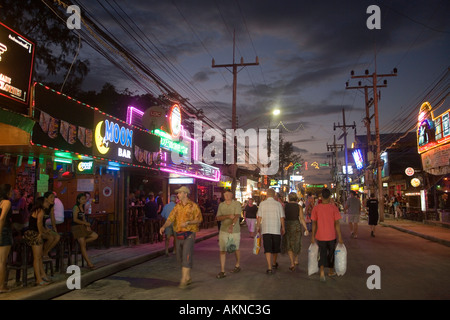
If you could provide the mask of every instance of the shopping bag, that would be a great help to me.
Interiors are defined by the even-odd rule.
[[[256,255],[259,254],[261,245],[261,238],[260,234],[257,234],[254,239],[253,255],[254,254]]]
[[[229,235],[227,241],[226,245],[226,249],[227,253],[232,253],[236,251],[236,246],[232,237],[230,236]]]
[[[308,276],[309,276],[318,272],[319,270],[318,262],[319,256],[319,248],[317,244],[316,243],[312,243],[309,247],[308,252]]]
[[[347,265],[347,251],[345,245],[339,243],[336,247],[334,253],[334,268],[337,275],[340,276],[344,275],[346,271]]]

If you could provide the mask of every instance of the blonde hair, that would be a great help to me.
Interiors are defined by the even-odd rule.
[[[268,189],[267,192],[267,197],[274,197],[275,195],[276,194],[274,189]]]

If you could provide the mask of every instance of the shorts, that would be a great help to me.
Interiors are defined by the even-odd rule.
[[[358,214],[349,214],[348,217],[348,222],[351,223],[359,223],[360,221],[360,215]]]
[[[234,243],[236,247],[236,250],[239,250],[240,240],[240,233],[231,233],[219,231],[219,245],[220,251],[225,252],[227,251],[226,245],[228,241],[229,238],[231,238]]]
[[[170,227],[165,228],[164,232],[167,237],[174,236],[176,236],[175,231],[174,233],[173,225],[168,226]]]
[[[178,263],[180,263],[182,267],[188,268],[192,268],[193,264],[193,257],[195,238],[195,233],[190,234],[187,238],[183,240],[178,240],[177,238],[176,245],[176,251],[177,259]]]
[[[93,231],[88,231],[86,225],[83,225],[79,224],[81,225],[76,225],[72,226],[71,230],[72,234],[75,239],[82,238],[86,237],[93,233]]]
[[[263,234],[263,244],[265,253],[280,253],[281,251],[281,235],[273,234]]]
[[[25,241],[28,246],[33,246],[42,245],[43,243],[43,241],[41,237],[39,237],[39,233],[37,231],[31,230],[27,230],[26,232],[25,230],[24,237]]]
[[[249,232],[253,233],[254,231],[255,233],[255,228],[257,219],[252,218],[248,218],[247,217],[246,222]]]

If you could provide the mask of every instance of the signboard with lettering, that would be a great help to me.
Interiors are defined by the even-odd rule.
[[[450,109],[435,118],[431,106],[429,102],[424,102],[421,107],[418,119],[417,132],[417,138],[418,152],[421,154],[430,150],[441,146],[450,143]]]
[[[0,22],[0,96],[1,102],[6,103],[7,107],[11,106],[11,101],[14,101],[13,104],[18,106],[10,109],[20,112],[26,111],[26,107],[29,101],[32,75],[35,51],[35,44],[27,38]]]

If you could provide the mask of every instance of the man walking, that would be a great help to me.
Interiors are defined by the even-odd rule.
[[[333,276],[337,274],[334,271],[334,252],[336,245],[336,237],[340,243],[343,243],[340,228],[339,220],[341,216],[337,207],[329,201],[331,193],[329,189],[325,188],[322,191],[322,202],[314,207],[312,213],[312,230],[311,243],[314,243],[316,239],[319,247],[319,261],[320,281],[325,281],[325,276],[324,269],[325,267],[329,268],[328,276]]]
[[[257,217],[258,221],[257,228],[257,232],[262,232],[263,244],[268,268],[266,272],[268,275],[273,274],[273,269],[278,268],[277,257],[281,250],[281,237],[285,232],[285,217],[284,210],[281,204],[274,199],[276,190],[270,189],[267,192],[267,199],[261,202],[258,210]]]
[[[169,245],[170,237],[174,237],[174,253],[176,253],[176,238],[175,233],[173,229],[173,225],[171,225],[166,228],[165,229],[164,234],[165,232],[165,253],[167,257],[169,254]],[[176,204],[176,200],[177,196],[175,195],[171,195],[170,198],[170,203],[164,206],[161,215],[165,220],[167,220],[171,212],[175,206]]]
[[[237,201],[233,199],[233,193],[229,190],[224,191],[224,197],[225,201],[219,204],[218,210],[216,218],[221,224],[219,235],[220,261],[221,267],[221,271],[217,276],[218,280],[225,277],[225,266],[227,250],[227,244],[230,240],[234,243],[236,260],[235,267],[231,272],[236,273],[240,271],[240,252],[239,248],[240,242],[240,226],[239,221],[241,213],[241,204]]]
[[[375,228],[378,222],[379,215],[378,210],[378,201],[375,197],[375,193],[372,193],[370,199],[368,199],[366,203],[366,207],[368,208],[368,223],[370,227],[371,231],[371,236],[374,237]]]
[[[345,210],[348,214],[348,219],[351,232],[351,237],[356,239],[357,238],[358,230],[358,225],[360,217],[361,207],[361,203],[355,191],[351,191],[351,195],[349,199],[347,201],[345,208]]]
[[[160,229],[160,234],[162,235],[166,227],[170,226],[173,222],[173,227],[177,237],[176,246],[177,259],[182,267],[182,275],[179,288],[185,288],[192,282],[191,277],[191,271],[193,264],[192,260],[193,256],[196,231],[197,233],[199,230],[199,225],[203,220],[199,206],[188,198],[190,192],[189,188],[183,186],[175,191],[180,202],[173,209],[165,223]]]

